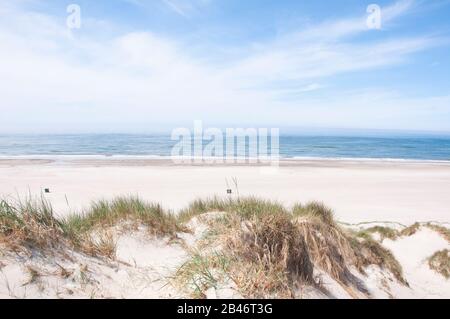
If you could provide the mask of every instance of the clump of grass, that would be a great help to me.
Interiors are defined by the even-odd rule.
[[[207,212],[217,211],[226,213],[221,219],[209,225],[210,230],[208,239],[214,246],[214,237],[217,242],[226,243],[224,251],[229,261],[228,275],[234,281],[244,297],[255,298],[273,297],[290,298],[295,296],[295,288],[303,284],[316,284],[313,275],[313,267],[319,267],[340,283],[354,296],[352,287],[363,293],[367,293],[355,276],[353,276],[348,267],[352,265],[357,267],[362,273],[368,265],[375,264],[392,272],[401,282],[406,283],[402,276],[402,269],[391,253],[373,240],[368,231],[363,239],[360,234],[350,233],[342,229],[334,219],[332,210],[321,203],[315,202],[304,205],[297,204],[289,211],[277,203],[248,198],[237,200],[215,200],[197,201],[186,210],[184,218]]]
[[[91,256],[101,257],[105,257],[111,259],[115,259],[116,255],[116,251],[117,245],[113,235],[108,231],[101,231],[96,234],[86,233],[81,235],[73,240],[73,243],[85,253]]]
[[[353,278],[347,266],[352,264],[355,255],[344,233],[339,227],[330,225],[314,217],[307,218],[303,217],[297,219],[295,222],[298,229],[307,246],[308,251],[315,265],[323,270],[336,280],[346,286],[353,286]]]
[[[313,202],[306,205],[296,204],[292,210],[293,214],[296,218],[295,221],[303,236],[314,264],[326,272],[345,287],[352,287],[361,290],[357,280],[351,273],[348,267],[351,265],[355,266],[363,273],[366,266],[373,264],[387,268],[393,272],[396,272],[400,281],[404,282],[400,271],[395,267],[388,267],[391,261],[383,258],[394,256],[388,254],[388,251],[379,249],[381,246],[373,241],[371,234],[374,229],[357,232],[346,231],[340,227],[334,218],[332,210],[321,203]],[[372,245],[379,250],[370,250],[371,254],[361,252],[368,249]],[[378,259],[368,258],[380,254]],[[367,293],[364,289],[362,292]]]
[[[392,228],[384,226],[374,226],[364,230],[370,234],[377,233],[380,235],[382,241],[387,238],[393,240],[397,239],[399,236],[399,232],[396,230]]]
[[[223,212],[232,213],[248,218],[255,215],[272,214],[287,213],[287,210],[283,206],[277,202],[259,199],[255,197],[249,197],[233,199],[221,199],[216,197],[205,199],[206,200],[200,199],[193,202],[187,208],[182,210],[178,215],[180,221],[185,222],[189,220],[193,217],[199,215],[209,212]]]
[[[405,285],[408,285],[408,282],[404,279],[403,274],[403,270],[400,264],[389,250],[380,245],[379,243],[374,240],[370,238],[366,238],[358,240],[357,238],[352,238],[350,241],[356,256],[356,260],[355,265],[359,270],[363,272],[364,267],[372,265],[376,265],[383,269],[387,269],[394,275],[397,280]]]
[[[210,212],[228,212],[227,208],[229,207],[231,200],[222,199],[217,197],[205,199],[198,199],[190,203],[187,208],[181,210],[178,215],[178,219],[182,222],[186,222],[196,216]]]
[[[334,218],[333,211],[322,203],[316,202],[312,202],[305,205],[297,204],[292,208],[292,212],[295,218],[295,222],[301,233],[307,245],[310,254],[315,266],[320,268],[345,287],[354,287],[358,288],[355,278],[347,267],[354,262],[356,257],[349,242],[348,242],[346,233],[338,225]]]
[[[283,214],[267,215],[255,215],[242,223],[242,217],[236,220],[236,226],[227,241],[228,251],[237,262],[234,273],[231,277],[237,282],[246,297],[257,298],[267,298],[267,296],[286,297],[293,297],[297,284],[308,283],[313,284],[313,265],[310,259],[307,246],[298,228],[292,223],[289,215]]]
[[[205,256],[199,253],[194,253],[189,260],[182,265],[177,271],[175,275],[176,281],[182,290],[187,290],[193,298],[201,299],[205,297],[205,292],[211,288],[217,288],[218,284],[225,278],[229,263],[228,259],[225,255],[217,253]]]
[[[439,251],[429,258],[428,261],[429,267],[443,276],[447,279],[449,279],[450,277],[450,252],[448,249],[444,249],[446,250]]]
[[[324,205],[323,203],[314,201],[306,204],[306,205],[299,204],[295,204],[292,209],[292,214],[296,217],[303,217],[316,218],[328,225],[335,225],[334,215],[332,210]]]
[[[447,228],[441,225],[438,225],[434,223],[428,222],[430,223],[416,223],[402,230],[400,233],[401,236],[411,236],[418,232],[419,231],[421,227],[426,227],[436,232],[449,242],[450,242],[450,229]]]
[[[297,227],[292,223],[290,214],[284,209],[273,214],[265,213],[277,207],[267,202],[261,203],[255,206],[261,208],[254,214],[247,208],[254,204],[253,201],[245,201],[246,210],[237,210],[236,205],[228,212],[216,219],[209,221],[208,242],[209,248],[214,247],[213,255],[209,254],[207,249],[201,249],[203,255],[199,254],[180,270],[177,274],[180,281],[192,286],[192,282],[196,283],[194,292],[195,296],[209,287],[215,287],[218,277],[230,279],[242,295],[247,298],[266,298],[270,297],[285,298],[291,298],[295,296],[295,288],[302,284],[313,284],[313,266],[310,260],[306,245]],[[226,260],[226,263],[217,263],[217,253],[222,257],[218,260]],[[189,278],[186,282],[186,267],[189,271]],[[269,210],[263,209],[265,205]],[[197,278],[194,282],[192,278]]]
[[[161,205],[145,203],[138,198],[130,197],[120,197],[111,201],[99,201],[92,204],[89,210],[81,214],[76,215],[72,215],[64,221],[64,228],[67,233],[74,236],[87,233],[96,229],[112,227],[116,226],[122,222],[127,221],[135,222],[147,226],[150,232],[155,235],[172,235],[181,229],[177,220],[173,215],[163,210]]]
[[[364,229],[358,231],[350,230],[348,231],[351,235],[353,238],[351,239],[360,240],[373,240],[372,233]]]
[[[415,234],[420,229],[421,225],[420,223],[416,223],[408,227],[403,229],[400,233],[401,236],[411,236]]]
[[[176,218],[171,214],[163,210],[160,205],[146,203],[135,197],[120,197],[110,201],[100,201],[93,203],[87,211],[81,214],[72,215],[68,218],[64,220],[64,231],[75,247],[92,256],[101,256],[109,258],[115,258],[116,244],[114,238],[108,231],[109,228],[121,226],[126,223],[131,223],[135,226],[141,225],[145,225],[152,236],[175,236],[176,232],[181,231],[182,228]]]
[[[240,199],[233,201],[228,211],[228,212],[235,213],[243,218],[247,218],[247,219],[260,216],[275,215],[285,215],[289,213],[280,203],[273,201],[260,199],[255,197],[248,197],[246,198]]]
[[[117,226],[122,222],[133,222],[147,226],[152,235],[162,236],[169,235],[175,235],[177,231],[183,230],[176,218],[171,214],[165,211],[158,205],[145,203],[136,198],[125,198],[121,197],[111,201],[102,201],[94,203],[85,213],[72,215],[66,219],[60,220],[55,217],[51,206],[45,199],[20,201],[16,203],[11,203],[4,200],[0,201],[0,242],[6,243],[10,249],[35,248],[42,250],[58,247],[62,245],[73,247],[91,255],[113,258],[115,254],[115,242],[113,236],[107,233],[108,228]]]
[[[24,247],[35,247],[43,249],[58,247],[64,237],[63,224],[55,218],[52,207],[45,199],[41,198],[40,200],[35,200],[29,199],[15,203],[10,203],[4,200],[0,201],[0,241],[7,244],[13,249],[20,249]]]

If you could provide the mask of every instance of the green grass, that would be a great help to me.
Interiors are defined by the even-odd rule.
[[[205,297],[206,291],[211,288],[217,288],[220,282],[224,280],[230,263],[227,256],[217,253],[213,253],[206,256],[202,255],[199,253],[194,253],[187,262],[184,263],[177,271],[174,277],[174,280],[177,286],[184,290],[194,298],[200,299]]]
[[[162,209],[160,205],[149,204],[132,197],[127,198],[122,197],[109,201],[101,201],[93,203],[89,209],[81,214],[72,214],[69,218],[59,219],[55,217],[52,206],[45,199],[35,200],[30,199],[16,202],[0,201],[0,241],[13,249],[28,248],[35,248],[43,250],[61,245],[70,246],[96,256],[100,255],[112,258],[115,254],[115,245],[114,238],[107,232],[108,228],[118,226],[123,222],[131,222],[138,225],[145,225],[151,234],[157,236],[173,236],[183,229],[176,217]]]
[[[274,201],[265,200],[254,197],[249,197],[234,199],[223,199],[216,197],[206,199],[201,199],[193,201],[188,207],[180,211],[178,215],[180,221],[187,221],[196,216],[209,212],[224,212],[236,214],[244,218],[248,219],[255,215],[276,214],[283,214],[289,212],[281,204]]]
[[[400,235],[398,231],[392,228],[384,226],[374,226],[369,228],[364,230],[364,231],[370,233],[368,234],[378,233],[380,236],[382,241],[387,238],[393,240],[397,239],[399,236]]]
[[[14,248],[19,248],[23,246],[54,247],[59,243],[59,238],[63,237],[63,223],[54,217],[52,206],[44,199],[42,198],[38,200],[27,199],[18,201],[13,203],[2,200],[0,202],[0,241],[9,243]]]
[[[310,202],[305,205],[299,204],[295,204],[292,209],[292,214],[296,217],[303,217],[316,218],[328,225],[335,225],[334,215],[332,210],[324,205],[323,203],[317,202]]]
[[[172,235],[181,230],[180,225],[176,217],[162,209],[161,205],[155,204],[150,204],[142,201],[138,198],[132,197],[120,197],[110,201],[100,201],[93,203],[89,209],[83,213],[72,215],[64,220],[64,229],[69,234],[76,235],[88,232],[99,227],[103,228],[108,227],[113,227],[124,221],[133,221],[147,226],[152,233],[156,235]]]

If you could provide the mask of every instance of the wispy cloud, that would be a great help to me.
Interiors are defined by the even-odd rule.
[[[266,90],[270,87],[270,83],[274,84],[274,90],[279,93],[280,89],[277,83],[296,83],[309,82],[346,73],[371,70],[382,67],[397,65],[403,63],[411,54],[429,49],[442,43],[442,39],[436,37],[423,35],[408,37],[387,38],[369,41],[353,41],[353,38],[363,33],[373,32],[367,27],[365,14],[359,17],[342,19],[316,24],[298,32],[292,32],[281,36],[273,40],[255,44],[249,47],[241,59],[236,60],[234,65],[225,72],[229,77],[234,79],[245,88],[255,88],[260,87]],[[406,13],[415,6],[414,0],[402,0],[382,9],[383,23],[387,24]]]
[[[184,17],[188,17],[188,15],[185,10],[183,10],[181,6],[170,0],[163,0],[166,5],[175,12],[180,15]]]
[[[369,126],[408,128],[417,116],[427,119],[426,107],[431,107],[445,119],[450,113],[450,97],[430,97],[416,100],[383,90],[344,91],[331,95],[326,93],[320,98],[314,95],[329,88],[329,78],[345,74],[395,66],[412,58],[413,54],[441,44],[441,39],[424,35],[404,37],[379,38],[368,41],[353,41],[352,37],[367,31],[361,17],[345,19],[312,25],[308,29],[284,35],[235,50],[240,54],[222,58],[225,63],[209,62],[189,53],[184,42],[147,31],[118,34],[106,40],[91,34],[80,37],[73,35],[54,17],[0,4],[0,90],[2,114],[0,121],[3,128],[26,127],[23,114],[30,121],[54,128],[86,130],[92,128],[112,127],[113,122],[116,129],[137,128],[136,123],[188,123],[196,117],[213,124],[240,123],[251,120],[254,125],[273,123],[280,125],[353,126],[364,123]],[[402,1],[384,9],[391,22],[407,13],[413,5],[413,1]],[[443,122],[437,123],[443,128],[449,126]],[[208,45],[204,43],[204,51],[208,53]],[[423,129],[428,125],[422,122]]]

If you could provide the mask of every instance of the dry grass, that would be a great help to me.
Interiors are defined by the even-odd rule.
[[[110,259],[115,259],[116,255],[116,241],[113,235],[110,231],[102,230],[94,234],[89,233],[81,234],[73,242],[76,243],[76,247],[85,253],[91,256],[102,257],[106,257]]]
[[[363,293],[367,292],[349,270],[349,266],[355,266],[363,273],[366,266],[374,264],[390,271],[402,282],[407,284],[403,278],[401,267],[389,251],[371,239],[370,234],[364,239],[342,229],[334,219],[332,210],[320,203],[314,202],[304,205],[296,204],[290,211],[276,202],[262,201],[254,198],[232,199],[222,200],[216,198],[205,201],[198,200],[183,211],[182,220],[208,212],[227,212],[225,216],[215,223],[209,225],[209,241],[214,247],[214,241],[227,244],[222,251],[230,262],[227,269],[227,276],[233,280],[244,297],[255,298],[275,297],[280,298],[295,298],[296,289],[302,285],[316,285],[312,268],[319,267],[346,288],[354,296],[354,290]]]
[[[223,212],[227,213],[209,224],[208,241],[210,247],[220,246],[220,254],[227,262],[227,267],[215,268],[207,272],[197,267],[198,274],[190,278],[205,278],[204,273],[212,274],[223,273],[230,279],[244,297],[251,298],[291,298],[295,296],[295,289],[300,285],[314,283],[313,276],[313,266],[310,260],[308,250],[299,230],[292,222],[292,214],[281,205],[275,202],[261,200],[254,198],[229,199],[223,200],[215,198],[207,200],[198,200],[191,204],[187,209],[182,211],[181,220],[187,220],[202,213],[211,212]],[[181,268],[180,273],[185,273],[185,265]],[[186,280],[186,276],[180,276],[180,281]],[[207,282],[211,282],[211,276],[206,276]],[[211,260],[211,256],[202,256],[207,260]]]
[[[305,242],[314,265],[326,272],[333,278],[344,285],[349,286],[354,286],[353,277],[348,268],[354,261],[355,255],[343,231],[339,228],[320,221],[314,218],[300,217],[295,220],[295,224],[299,230],[301,235]]]
[[[378,243],[373,240],[371,236],[372,232],[379,232],[382,238],[396,238],[396,231],[387,227],[378,226],[356,233],[342,229],[334,219],[332,210],[328,208],[321,203],[314,202],[306,205],[295,205],[292,213],[296,216],[300,216],[297,220],[297,224],[301,227],[304,238],[314,263],[329,274],[333,278],[345,286],[352,287],[359,289],[358,283],[347,267],[354,265],[360,272],[364,273],[364,268],[370,265],[375,265],[388,270],[402,283],[407,284],[406,280],[403,277],[402,267],[396,260],[390,251],[384,248]]]
[[[371,239],[358,240],[353,239],[351,242],[355,253],[357,257],[355,265],[361,272],[366,267],[370,265],[376,265],[383,269],[387,269],[394,275],[397,280],[405,285],[409,286],[408,282],[404,279],[403,275],[403,271],[401,266],[390,251],[382,246],[377,242]]]
[[[401,236],[411,236],[418,232],[422,226],[430,229],[436,232],[440,235],[447,241],[450,243],[450,229],[447,228],[441,225],[437,225],[436,223],[427,222],[429,223],[416,223],[402,230],[400,233]]]
[[[10,203],[4,200],[0,201],[0,241],[13,250],[35,247],[43,250],[60,246],[64,237],[63,224],[54,217],[53,209],[49,203],[43,199],[37,200],[28,199],[24,201],[19,201],[15,203]]]
[[[136,198],[119,198],[110,202],[102,201],[95,203],[83,214],[75,214],[66,219],[57,219],[50,204],[43,199],[38,201],[29,199],[25,201],[14,203],[8,202],[4,200],[0,201],[0,241],[12,250],[23,249],[37,249],[41,251],[47,251],[51,248],[66,246],[76,249],[93,256],[99,256],[114,258],[116,245],[113,236],[108,230],[113,227],[119,226],[122,222],[130,222],[146,226],[152,236],[175,236],[176,232],[183,230],[176,218],[169,213],[164,211],[159,205],[147,204]]]
[[[443,276],[447,279],[449,279],[450,277],[450,250],[446,249],[435,253],[434,255],[429,258],[428,262],[431,269],[437,272]]]
[[[288,215],[279,214],[275,215],[264,215],[254,216],[248,220],[243,221],[238,218],[233,231],[227,239],[227,251],[237,263],[234,266],[234,271],[231,276],[235,281],[245,296],[253,298],[265,298],[269,297],[286,298],[291,298],[295,296],[295,291],[301,284],[313,284],[313,265],[310,259],[308,248],[299,229],[291,221]]]
[[[420,223],[416,223],[408,227],[403,229],[400,233],[400,236],[411,236],[418,232],[420,229],[421,225]]]
[[[55,218],[51,207],[45,200],[11,204],[5,201],[0,202],[0,241],[12,248],[25,247],[43,250],[63,245],[90,255],[115,258],[116,243],[112,232],[125,225],[145,225],[152,236],[176,236],[177,232],[186,230],[182,223],[195,216],[209,212],[223,212],[220,218],[209,225],[208,247],[221,246],[219,252],[205,250],[193,253],[191,259],[181,267],[177,274],[179,281],[190,287],[195,297],[201,297],[208,288],[213,287],[225,279],[231,280],[245,298],[293,298],[303,285],[319,285],[313,275],[313,268],[317,267],[326,272],[348,290],[365,292],[348,268],[355,265],[362,273],[365,267],[375,264],[392,272],[400,282],[406,283],[402,276],[401,267],[389,251],[373,240],[368,232],[364,235],[349,232],[341,228],[333,217],[333,212],[321,203],[315,202],[304,205],[297,204],[290,210],[275,202],[251,198],[197,200],[175,217],[157,205],[143,202],[137,198],[118,198],[114,200],[95,202],[86,212],[61,220]],[[388,229],[376,228],[387,237],[393,236]]]

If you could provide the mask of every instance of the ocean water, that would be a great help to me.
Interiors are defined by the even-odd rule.
[[[394,137],[384,136],[380,137],[334,136],[295,136],[281,135],[279,141],[279,153],[281,158],[336,158],[369,159],[427,160],[444,161],[450,161],[450,136],[410,136]],[[0,135],[0,157],[62,156],[143,156],[166,157],[171,155],[172,148],[178,141],[171,140],[169,135],[150,134],[146,135],[106,134],[82,134],[78,135]],[[209,142],[205,141],[205,145]]]

